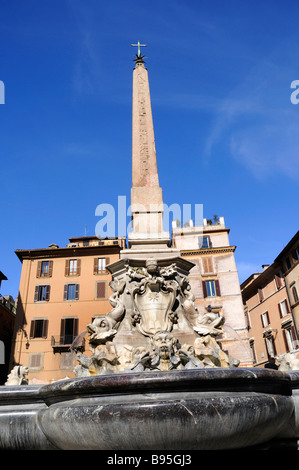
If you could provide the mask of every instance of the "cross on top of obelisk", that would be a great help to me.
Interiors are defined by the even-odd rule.
[[[141,56],[141,52],[140,47],[145,47],[148,45],[144,44],[140,44],[140,42],[139,40],[137,44],[131,44],[131,46],[136,47],[138,47],[138,52],[137,56],[139,57]]]

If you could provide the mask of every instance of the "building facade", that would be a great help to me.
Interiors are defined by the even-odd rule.
[[[208,309],[225,317],[225,322],[223,328],[223,333],[217,340],[222,343],[223,350],[240,361],[240,367],[252,367],[253,359],[250,351],[247,324],[245,319],[238,275],[234,254],[236,247],[229,244],[229,230],[225,225],[224,218],[220,217],[215,224],[203,218],[203,226],[194,227],[191,220],[186,227],[178,227],[173,222],[172,239],[173,247],[178,248],[182,257],[196,264],[191,270],[189,278],[192,291],[195,297],[195,304],[200,314],[206,313]]]
[[[295,325],[297,331],[299,331],[299,231],[295,235],[281,252],[275,260],[275,262],[279,264],[281,269],[283,273],[291,311]]]
[[[121,250],[126,246],[125,238],[98,239],[97,237],[69,238],[69,244],[65,247],[61,248],[56,245],[51,245],[46,249],[17,250],[16,253],[22,263],[22,267],[13,341],[13,351],[10,368],[15,364],[25,365],[29,367],[28,383],[47,383],[67,377],[74,377],[73,369],[76,364],[76,351],[84,351],[87,356],[89,351],[85,351],[85,339],[86,325],[92,322],[95,316],[105,314],[112,309],[108,298],[112,293],[109,284],[111,277],[110,273],[105,269],[107,265],[119,259]]]
[[[2,295],[0,290],[0,385],[4,384],[7,378],[9,367],[9,359],[11,352],[12,341],[12,337],[14,329],[15,319],[15,304],[14,300],[11,296],[7,295]],[[3,280],[7,280],[7,278],[0,270],[0,288]]]
[[[298,338],[299,302],[298,295],[299,273],[299,242],[297,233],[271,265],[264,265],[262,273],[255,273],[242,283],[241,288],[245,312],[248,323],[250,342],[254,359],[254,366],[263,367],[270,357],[275,357],[282,354],[291,353],[297,356],[299,344]]]

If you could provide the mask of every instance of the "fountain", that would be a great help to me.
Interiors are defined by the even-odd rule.
[[[209,308],[201,315],[196,308],[188,277],[193,264],[181,257],[179,251],[169,247],[169,235],[162,230],[162,193],[158,180],[147,72],[139,49],[135,61],[133,88],[133,170],[132,205],[133,231],[129,236],[129,248],[122,251],[121,258],[107,267],[111,274],[111,311],[86,326],[91,355],[77,354],[76,378],[54,382],[48,385],[26,385],[22,377],[16,377],[21,370],[26,373],[26,367],[15,371],[4,387],[0,387],[0,449],[51,450],[159,450],[178,451],[259,448],[267,449],[280,444],[292,447],[297,442],[299,427],[297,390],[299,379],[296,373],[239,367],[239,360],[224,352],[216,338],[222,334],[225,318]]]

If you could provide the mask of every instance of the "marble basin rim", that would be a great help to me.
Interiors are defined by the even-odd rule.
[[[39,411],[38,418],[39,425],[49,441],[59,449],[106,450],[200,450],[235,449],[258,445],[274,438],[290,419],[294,410],[290,377],[286,373],[264,369],[235,368],[237,369],[204,369],[164,371],[106,375],[65,380],[41,387],[38,393],[48,407]]]

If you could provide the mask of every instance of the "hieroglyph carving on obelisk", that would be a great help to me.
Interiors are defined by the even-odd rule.
[[[163,231],[163,205],[162,190],[159,185],[152,113],[148,75],[147,70],[144,65],[143,57],[140,53],[140,44],[138,41],[138,53],[135,60],[136,64],[133,73],[133,98],[132,121],[132,176],[131,205],[133,232],[129,237],[129,241],[145,240],[162,239],[168,238],[168,234]]]

